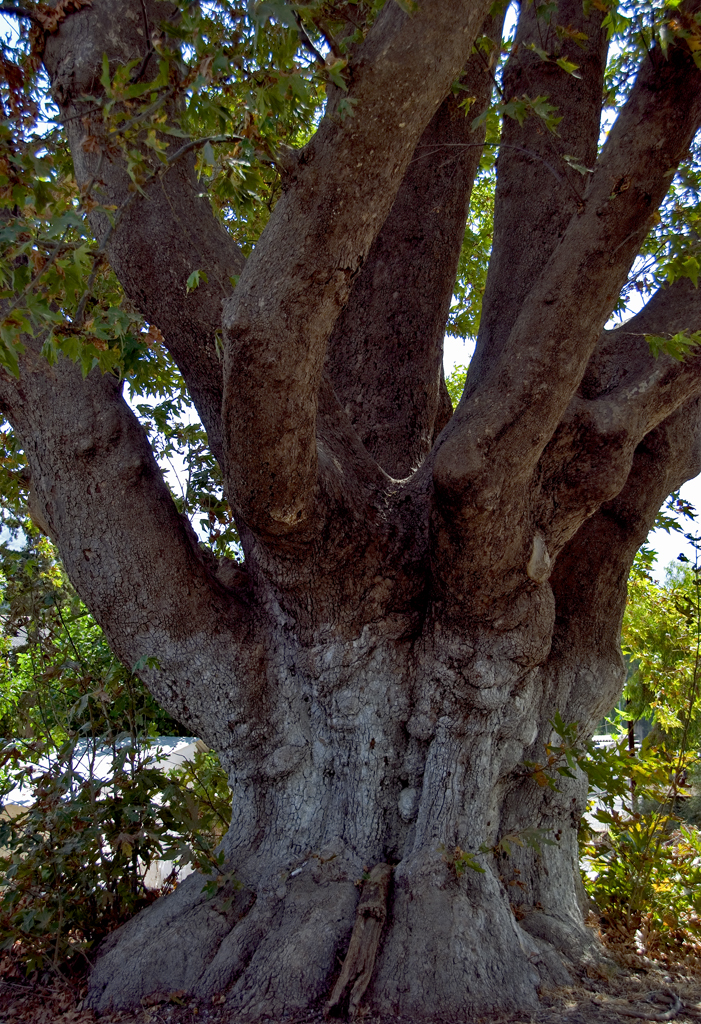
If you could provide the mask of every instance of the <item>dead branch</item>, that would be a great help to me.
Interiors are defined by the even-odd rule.
[[[370,983],[381,936],[386,917],[389,889],[393,867],[385,863],[380,863],[373,868],[363,887],[356,913],[356,919],[348,950],[341,973],[331,995],[327,1008],[327,1013],[342,1012],[347,1007],[348,1016],[352,1018],[357,1016],[361,1001]]]

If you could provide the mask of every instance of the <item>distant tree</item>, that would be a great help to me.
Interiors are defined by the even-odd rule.
[[[636,562],[629,580],[628,595],[622,633],[622,646],[631,663],[624,693],[626,700],[626,715],[634,719],[647,718],[653,720],[660,732],[654,736],[660,741],[664,736],[670,749],[676,749],[683,734],[687,750],[699,744],[699,705],[698,678],[701,667],[701,636],[699,620],[699,582],[695,566],[687,564],[669,565],[663,584],[653,580],[643,559]]]
[[[242,886],[232,902],[218,903],[196,875],[117,932],[93,968],[89,1005],[134,1006],[153,990],[225,995],[238,1020],[301,1010],[329,996],[360,906],[373,944],[354,942],[333,1002],[369,1005],[415,1018],[537,1006],[539,985],[568,981],[567,969],[597,953],[580,908],[576,833],[587,790],[582,775],[541,787],[526,764],[541,762],[556,720],[586,736],[620,696],[625,674],[619,641],[629,568],[666,496],[699,471],[700,334],[697,129],[701,120],[701,3],[524,2],[505,66],[497,65],[503,6],[487,0],[286,4],[125,0],[61,0],[53,4],[2,5],[20,26],[3,49],[3,362],[0,401],[28,466],[34,519],[55,539],[68,575],[121,660],[134,667],[167,711],[219,752],[233,791],[233,819],[223,849]],[[144,426],[121,393],[126,378],[150,430],[189,396],[204,428],[197,502],[210,526],[203,545],[164,481]],[[453,413],[440,367],[448,317],[457,331],[479,332],[462,397]],[[637,291],[647,302],[633,318],[611,330],[606,325]],[[513,839],[547,833],[553,845]],[[231,558],[234,525],[244,559]],[[360,901],[357,882],[377,868]],[[468,213],[474,180],[480,208]],[[485,273],[493,203],[493,247]],[[498,153],[494,195],[488,171]]]

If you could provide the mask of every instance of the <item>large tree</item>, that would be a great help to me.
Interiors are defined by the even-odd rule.
[[[21,441],[31,478],[34,514],[56,542],[71,580],[103,628],[114,651],[133,666],[169,712],[219,752],[233,791],[232,824],[224,843],[227,867],[235,873],[216,897],[194,876],[114,935],[93,969],[89,999],[96,1008],[136,1005],[150,991],[222,992],[237,1015],[256,1018],[328,999],[350,945],[350,957],[333,1000],[426,1018],[491,1008],[533,1008],[540,985],[557,983],[597,952],[584,923],[575,846],[587,783],[581,773],[540,787],[532,763],[545,763],[553,722],[577,723],[584,738],[621,692],[625,672],[618,645],[628,572],[664,498],[700,470],[701,359],[693,351],[683,361],[684,334],[701,329],[692,216],[685,246],[663,234],[684,201],[665,199],[689,155],[701,117],[700,2],[639,4],[634,24],[612,0],[521,4],[516,37],[505,66],[496,74],[503,6],[489,0],[418,0],[416,4],[172,4],[165,0],[61,0],[47,5],[3,5],[19,25],[33,25],[23,69],[41,87],[38,54],[51,81],[61,132],[42,143],[59,159],[64,138],[76,184],[64,177],[59,229],[42,254],[25,221],[41,214],[41,195],[21,191],[30,163],[48,152],[4,129],[4,243],[7,249],[0,403]],[[122,393],[119,374],[89,368],[110,348],[107,330],[117,302],[144,320],[181,373],[220,470],[244,560],[217,557],[201,544],[164,481],[145,430]],[[481,323],[462,399],[452,413],[440,365],[445,331],[494,81],[500,115],[493,237]],[[269,170],[271,214],[262,233],[205,196],[202,159],[219,144]],[[605,329],[641,250],[649,255],[644,291],[666,258],[672,269],[633,319]],[[325,110],[288,122],[287,143],[266,134],[274,112],[272,60],[278,97],[325,87]],[[256,99],[232,125],[188,139],[195,92],[201,118],[218,103],[233,110],[235,87]],[[19,66],[3,56],[9,126],[29,117]],[[125,295],[111,306],[91,297],[113,273]],[[96,241],[77,252],[79,199]],[[204,24],[220,26],[219,50],[199,52]],[[83,296],[66,268],[93,267]],[[625,23],[630,34],[609,53],[609,38]],[[43,288],[60,269],[65,293]],[[363,895],[358,882],[377,867]]]

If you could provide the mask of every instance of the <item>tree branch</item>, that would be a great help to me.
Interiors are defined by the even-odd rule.
[[[632,389],[657,372],[661,365],[685,366],[665,355],[655,358],[644,339],[646,335],[671,336],[680,332],[692,333],[701,329],[701,291],[688,279],[679,279],[670,286],[661,286],[639,312],[620,327],[604,331],[588,365],[580,389],[582,396],[590,400],[597,399],[623,388]]]
[[[309,36],[298,12],[294,11],[294,15],[298,28],[299,37],[302,44],[313,56],[316,62],[325,67],[325,57],[317,50]]]
[[[692,398],[643,439],[636,449],[627,481],[617,497],[606,503],[582,525],[558,557],[551,578],[556,601],[556,624],[550,663],[563,679],[562,666],[572,664],[573,652],[578,652],[579,666],[572,666],[576,676],[575,685],[558,699],[565,720],[594,724],[618,696],[623,674],[610,679],[610,672],[598,669],[620,658],[618,648],[611,649],[612,639],[620,633],[611,629],[611,622],[621,623],[625,605],[627,578],[637,550],[645,540],[666,497],[701,471],[701,406],[698,398]],[[581,652],[591,651],[590,662],[582,667]]]
[[[368,451],[393,478],[404,478],[427,456],[432,444],[441,395],[441,368],[444,337],[472,186],[479,165],[485,129],[471,130],[472,122],[488,105],[493,87],[489,61],[481,51],[470,56],[458,94],[450,93],[426,128],[413,155],[392,208],[352,288],[348,304],[337,321],[329,343],[326,367],[340,400]],[[486,20],[479,34],[499,41],[504,17]],[[459,106],[466,96],[474,99],[467,113]],[[494,57],[498,50],[498,41],[491,52]]]
[[[522,4],[514,48],[504,70],[504,99],[545,96],[561,118],[556,135],[550,132],[536,115],[528,115],[522,125],[514,117],[504,116],[497,171],[493,249],[483,302],[479,337],[470,369],[469,393],[475,389],[506,341],[528,293],[562,237],[570,220],[579,208],[586,180],[562,158],[565,154],[576,158],[584,167],[593,167],[596,159],[608,42],[601,24],[605,13],[595,9],[585,16],[581,0],[561,0],[547,25],[535,4]],[[581,79],[565,72],[553,60],[545,61],[528,46],[535,46],[579,66]],[[559,39],[554,28],[563,24],[586,36],[586,41],[576,41],[570,34]]]
[[[17,5],[9,4],[0,4],[0,14],[8,15],[29,20],[36,22],[38,21],[35,14],[30,10]]]
[[[92,134],[99,144],[102,119],[82,97],[101,94],[100,79],[103,52],[115,63],[138,59],[144,48],[144,17],[141,0],[94,0],[93,6],[84,9],[62,23],[57,34],[48,38],[44,60],[66,124],[78,183],[102,205],[123,209],[116,228],[98,207],[88,216],[98,242],[104,242],[108,258],[127,295],[150,323],[158,327],[171,354],[182,373],[217,458],[223,460],[221,417],[222,371],[215,341],[220,330],[222,301],[233,292],[232,277],[242,272],[244,256],[216,219],[208,202],[200,196],[192,154],[199,141],[174,142],[170,167],[145,187],[146,197],[134,192],[122,159],[105,159],[85,142]],[[204,272],[199,287],[187,293],[186,282],[193,271]],[[151,12],[149,0],[150,24],[158,24],[164,16],[162,2]]]
[[[146,69],[150,60],[154,53],[154,49],[151,37],[152,31],[145,0],[141,0],[143,22],[146,40],[146,50],[139,65],[132,73],[132,82],[139,82]]]
[[[628,476],[635,450],[644,437],[681,406],[701,392],[701,350],[693,350],[682,362],[664,354],[654,359],[644,334],[670,335],[681,331],[694,332],[701,329],[701,292],[687,280],[680,280],[670,287],[661,287],[640,313],[618,329],[603,332],[578,394],[574,396],[562,421],[541,459],[537,476],[542,480],[537,516],[545,537],[552,558],[602,502],[615,498]]]
[[[515,574],[508,586],[514,587],[519,577],[541,579],[547,575],[549,560],[545,552],[537,576],[531,576],[531,560],[542,545],[531,517],[528,485],[544,450],[569,405],[654,214],[669,186],[671,175],[687,151],[701,118],[701,75],[690,53],[680,45],[665,56],[657,49],[644,61],[629,99],[612,128],[585,196],[582,211],[571,220],[559,245],[529,293],[502,349],[480,376],[479,383],[462,402],[438,443],[433,476],[447,536],[435,538],[453,588],[460,586],[464,566],[470,563],[472,572],[504,580],[510,570]],[[474,551],[465,539],[486,511],[497,505],[499,522],[492,520],[492,535],[499,538],[496,547]]]
[[[347,96],[337,92],[316,135],[300,155],[299,162],[225,310],[225,372],[224,417],[228,491],[238,510],[256,531],[274,535],[302,528],[311,518],[317,472],[315,429],[317,397],[328,338],[370,246],[386,217],[421,134],[464,65],[490,3],[477,0],[466,5],[452,0],[425,0],[411,17],[392,4],[386,6],[349,64]],[[343,115],[339,103],[353,104],[354,117]],[[296,237],[290,238],[289,223],[297,225]]]
[[[53,367],[40,356],[40,345],[26,339],[19,382],[0,370],[0,404],[22,441],[31,473],[34,492],[72,582],[104,630],[115,653],[128,665],[154,658],[159,666],[142,671],[155,696],[177,718],[209,743],[231,741],[211,710],[222,687],[240,687],[244,703],[247,681],[244,665],[245,636],[250,628],[245,573],[239,571],[240,585],[229,590],[216,580],[216,563],[206,559],[186,518],[178,513],[153,456],[145,432],[122,397],[117,378],[94,371],[83,380],[79,366],[62,357]],[[210,677],[200,657],[203,637],[210,634],[215,622],[220,664],[216,675]]]

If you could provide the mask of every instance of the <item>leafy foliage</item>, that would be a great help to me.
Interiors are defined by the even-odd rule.
[[[178,510],[188,516],[201,539],[217,557],[236,558],[240,553],[238,534],[228,502],[224,499],[222,470],[211,451],[206,433],[191,407],[184,386],[178,374],[178,387],[158,400],[135,398],[136,408],[147,431],[153,452],[165,472]]]
[[[578,729],[576,723],[564,723],[558,711],[550,723],[555,739],[549,740],[545,745],[545,758],[543,762],[524,760],[523,765],[527,774],[541,787],[556,789],[558,777],[575,778],[575,773],[583,752],[578,745]]]
[[[463,392],[468,371],[468,367],[462,364],[456,364],[451,372],[446,378],[446,385],[449,393],[453,408],[457,407]]]
[[[18,551],[3,547],[4,588],[0,714],[2,786],[6,799],[21,789],[24,807],[13,806],[0,819],[0,947],[9,951],[26,972],[79,971],[100,939],[177,882],[176,867],[193,866],[206,873],[211,896],[237,885],[217,848],[230,818],[230,792],[216,754],[202,751],[176,771],[166,771],[154,742],[158,734],[180,734],[183,730],[157,704],[136,676],[115,660],[101,631],[68,584],[49,542],[30,529],[25,547]],[[173,862],[173,872],[160,884],[147,885],[147,873],[155,861]]]
[[[591,750],[585,763],[596,804],[582,830],[582,851],[586,884],[609,926],[629,935],[636,933],[647,952],[685,950],[690,944],[697,948],[701,943],[701,830],[688,818],[689,778],[698,773],[700,655],[701,651],[701,598],[698,559],[694,566],[669,567],[664,585],[653,582],[645,559],[636,565],[629,581],[629,593],[623,628],[623,644],[632,668],[625,689],[627,718],[653,717],[656,727],[638,752],[631,751],[624,731],[611,750]],[[687,534],[698,552],[700,541]]]
[[[25,744],[7,745],[3,756],[17,765],[8,775],[13,783],[22,782],[33,796],[30,808],[0,822],[3,882],[0,898],[0,948],[13,950],[28,972],[56,969],[73,970],[83,968],[90,951],[106,934],[173,886],[178,878],[174,869],[163,885],[147,887],[145,874],[155,861],[172,861],[181,866],[189,862],[211,874],[224,877],[223,856],[213,852],[223,827],[217,817],[217,832],[208,834],[200,813],[200,794],[190,790],[178,773],[168,774],[158,765],[158,758],[142,742],[112,739],[111,762],[107,775],[95,774],[94,764],[98,750],[72,737],[59,747],[41,746],[42,760],[28,763]],[[205,804],[206,818],[211,818],[210,803]]]
[[[456,283],[446,331],[456,337],[476,339],[479,328],[482,302],[486,281],[487,267],[492,243],[494,207],[495,173],[493,167],[481,171],[474,186],[470,212],[461,249]]]
[[[645,337],[653,356],[658,357],[662,352],[677,360],[681,361],[701,344],[701,332],[696,332],[689,334],[685,332],[679,332],[670,336],[647,335]],[[698,264],[696,270],[694,283],[697,287]]]
[[[668,567],[665,583],[657,584],[648,572],[636,565],[629,579],[629,595],[622,631],[622,645],[631,667],[624,692],[627,703],[626,715],[632,719],[648,718],[654,720],[673,745],[678,742],[682,729],[687,731],[690,745],[698,743],[700,736],[699,727],[701,710],[698,705],[695,682],[699,669],[698,575],[695,567],[683,564]]]
[[[701,899],[698,892],[701,879],[701,830],[681,818],[680,800],[685,796],[685,777],[696,756],[647,745],[637,756],[631,757],[626,738],[624,734],[611,750],[592,750],[584,766],[588,773],[595,802],[580,831],[582,861],[585,885],[603,915],[604,925],[632,937],[637,930],[648,952],[701,941]]]

